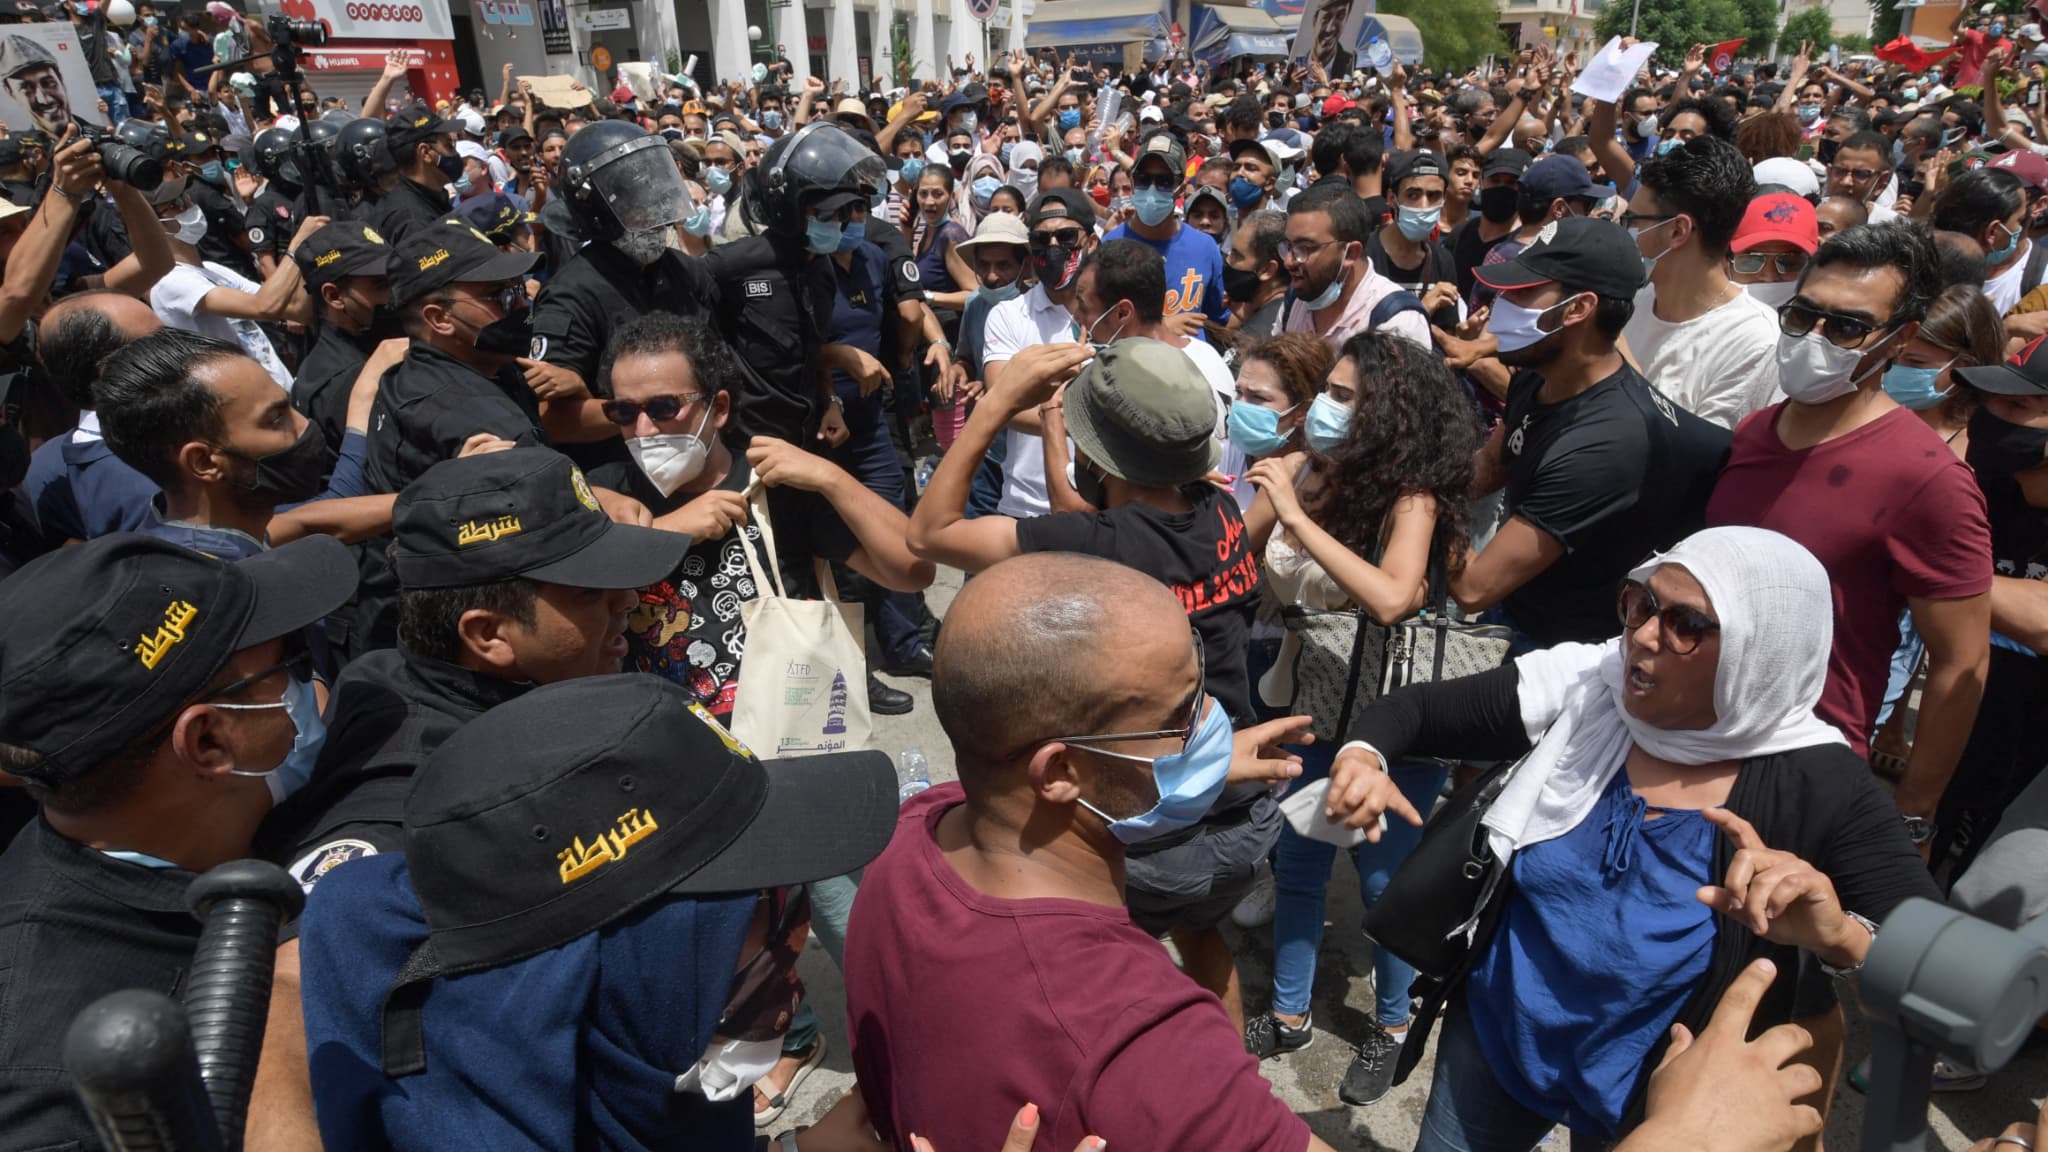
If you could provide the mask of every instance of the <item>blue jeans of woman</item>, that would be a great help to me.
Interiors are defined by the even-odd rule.
[[[1555,1123],[1525,1108],[1502,1088],[1485,1060],[1462,1003],[1446,1013],[1437,1040],[1434,1075],[1415,1152],[1529,1152],[1544,1139]],[[1605,1140],[1573,1131],[1571,1139],[1571,1152],[1595,1152],[1605,1146]]]
[[[903,472],[889,428],[889,395],[880,391],[864,397],[850,381],[837,381],[834,386],[843,403],[842,415],[849,431],[848,440],[833,452],[833,461],[860,480],[864,486],[900,510],[908,510]],[[922,642],[917,629],[922,620],[923,594],[898,592],[876,586],[869,605],[884,664],[892,665],[910,660]]]
[[[1274,923],[1275,957],[1273,1011],[1290,1015],[1307,1013],[1324,926],[1325,898],[1336,847],[1300,836],[1284,825],[1275,855],[1276,907]],[[1422,830],[1391,814],[1378,843],[1365,842],[1352,851],[1364,906],[1370,908],[1385,889],[1391,877],[1419,841]],[[1374,957],[1377,1020],[1382,1027],[1398,1028],[1408,1022],[1414,968],[1376,947]],[[1407,800],[1426,816],[1445,781],[1448,769],[1440,763],[1407,760],[1393,765],[1390,773]],[[1294,783],[1291,792],[1328,776],[1339,744],[1334,741],[1295,749],[1303,756],[1303,773]]]

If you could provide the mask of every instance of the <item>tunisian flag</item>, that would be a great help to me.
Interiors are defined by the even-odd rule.
[[[1746,38],[1740,37],[1715,45],[1708,55],[1708,66],[1710,71],[1718,74],[1726,71],[1733,63],[1742,45],[1746,42]]]
[[[1918,47],[1909,36],[1902,35],[1896,39],[1874,50],[1874,55],[1885,61],[1899,64],[1913,71],[1924,71],[1960,50],[1957,44],[1936,52],[1928,52]]]

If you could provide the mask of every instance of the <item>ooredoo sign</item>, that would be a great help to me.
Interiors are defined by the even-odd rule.
[[[286,13],[296,17],[320,20],[328,25],[331,37],[347,39],[422,40],[444,40],[452,38],[452,22],[447,0],[286,0],[281,6]]]

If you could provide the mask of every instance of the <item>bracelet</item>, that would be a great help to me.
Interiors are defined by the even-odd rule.
[[[1993,1140],[1993,1146],[2009,1144],[2032,1152],[2034,1145],[2025,1137],[2015,1134],[2002,1135]]]
[[[835,394],[826,398],[828,404],[844,408],[844,403],[843,398]]]
[[[1838,967],[1829,964],[1824,960],[1819,960],[1820,968],[1830,977],[1841,978],[1853,975],[1860,971],[1864,962],[1860,961],[1852,966]],[[1878,933],[1878,926],[1867,918],[1855,912],[1844,909],[1845,917],[1861,925],[1868,933],[1870,940],[1870,947],[1874,948]],[[1866,949],[1866,961],[1869,953]]]
[[[51,190],[77,206],[83,207],[85,198],[70,192],[53,182],[50,186]]]

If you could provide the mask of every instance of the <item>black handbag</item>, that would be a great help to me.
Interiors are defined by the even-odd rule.
[[[1445,981],[1459,970],[1471,949],[1488,898],[1499,886],[1497,874],[1504,868],[1492,853],[1482,819],[1511,776],[1518,760],[1498,763],[1461,788],[1430,817],[1415,848],[1394,873],[1383,892],[1364,915],[1363,932],[1379,948],[1383,948],[1427,976]]]

